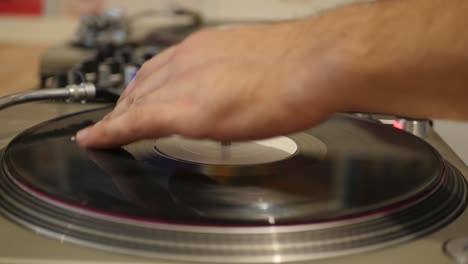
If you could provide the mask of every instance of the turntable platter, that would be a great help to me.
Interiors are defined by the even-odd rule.
[[[77,114],[50,121],[29,129],[13,140],[3,153],[0,185],[1,211],[15,221],[53,237],[65,234],[69,241],[95,247],[127,253],[160,258],[217,262],[242,262],[247,259],[251,262],[274,262],[279,255],[282,261],[313,259],[357,252],[395,243],[416,237],[435,229],[454,218],[464,205],[466,191],[464,181],[457,171],[442,159],[432,147],[412,135],[346,115],[337,115],[321,125],[306,131],[270,141],[241,142],[222,148],[215,142],[198,142],[177,137],[142,141],[118,149],[106,150],[89,150],[80,148],[72,139],[77,130],[99,120],[111,109],[102,109]],[[213,152],[226,151],[232,156],[213,159]]]

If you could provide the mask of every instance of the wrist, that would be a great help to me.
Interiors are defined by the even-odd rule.
[[[303,95],[310,95],[311,104],[327,105],[327,111],[334,112],[341,112],[356,111],[367,107],[360,93],[365,93],[362,86],[378,69],[373,62],[369,61],[373,48],[369,42],[364,42],[357,35],[363,32],[367,26],[356,12],[351,12],[353,7],[332,11],[320,16],[296,22],[295,26],[296,34],[301,36],[295,47],[294,57],[290,60],[299,63],[294,67],[303,71],[296,71],[294,75],[302,77],[303,83]],[[319,97],[320,102],[313,101]]]

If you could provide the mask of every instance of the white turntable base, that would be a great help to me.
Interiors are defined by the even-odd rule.
[[[158,264],[167,263],[183,263],[140,258],[116,254],[69,244],[65,244],[53,239],[49,239],[23,228],[0,217],[0,263],[42,264],[61,263],[66,264],[77,263],[154,263]],[[424,237],[392,247],[346,256],[304,263],[333,264],[352,264],[375,263],[383,264],[406,263],[428,263],[447,264],[455,262],[443,252],[443,244],[450,239],[468,236],[468,212],[465,212],[449,225],[436,232]],[[0,112],[0,120],[3,125],[0,134],[0,145],[3,147],[17,132],[58,115],[91,108],[97,105],[93,105],[35,104],[30,104],[16,107]],[[468,175],[468,168],[439,137],[435,132],[431,132],[427,140],[442,153],[441,154],[461,171],[464,175]]]

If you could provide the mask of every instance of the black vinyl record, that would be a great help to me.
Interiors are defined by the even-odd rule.
[[[138,218],[154,221],[200,225],[244,225],[253,226],[318,222],[372,213],[415,197],[434,187],[441,180],[443,165],[438,154],[430,147],[411,135],[345,116],[338,116],[315,128],[289,136],[297,145],[297,150],[288,157],[275,161],[263,163],[226,165],[206,164],[172,158],[158,151],[157,140],[149,140],[117,149],[107,150],[93,150],[80,148],[72,139],[79,128],[93,123],[100,119],[108,110],[101,110],[52,121],[23,133],[7,149],[4,158],[7,171],[20,185],[42,197],[87,210],[117,217]],[[279,150],[267,146],[263,155]],[[235,148],[235,143],[226,148]],[[259,158],[254,155],[249,160]]]

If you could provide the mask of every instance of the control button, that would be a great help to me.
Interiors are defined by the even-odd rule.
[[[98,74],[97,79],[98,79],[97,83],[99,88],[107,88],[111,87],[111,66],[105,63],[101,63],[98,67]]]
[[[445,254],[452,258],[457,264],[467,264],[468,262],[468,237],[463,237],[461,238],[451,239],[444,244],[444,250]]]

